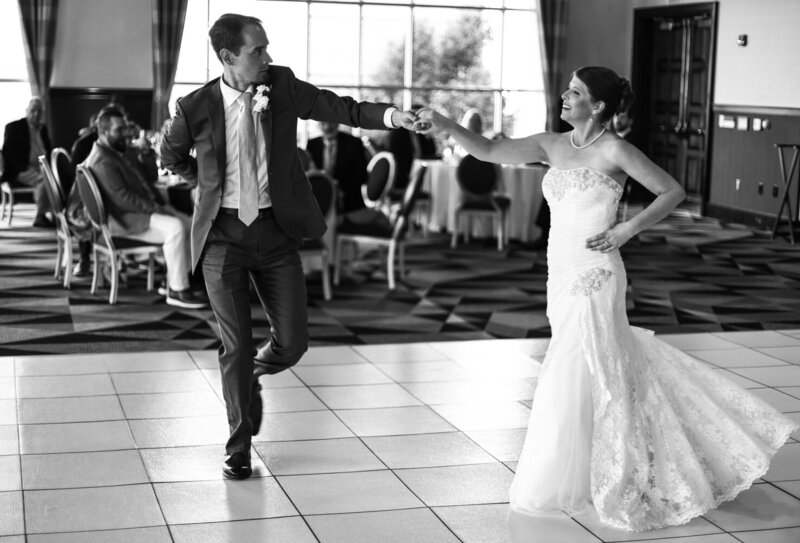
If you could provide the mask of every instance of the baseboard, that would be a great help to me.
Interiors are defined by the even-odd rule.
[[[766,230],[772,230],[774,223],[774,215],[766,214],[707,203],[704,215],[727,222],[732,222],[741,224]],[[783,228],[786,228],[784,219],[784,224]]]

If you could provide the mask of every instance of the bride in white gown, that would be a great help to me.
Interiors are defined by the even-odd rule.
[[[551,228],[548,246],[548,310],[552,337],[535,392],[527,435],[510,492],[511,509],[528,515],[563,510],[571,514],[592,506],[604,522],[621,529],[640,531],[685,523],[735,496],[767,472],[771,458],[796,427],[793,421],[688,355],[657,339],[651,332],[630,326],[625,311],[626,273],[618,249],[633,236],[662,219],[685,197],[681,185],[634,147],[604,128],[616,113],[626,112],[634,97],[628,82],[607,68],[587,67],[575,71],[563,98],[562,118],[574,128],[566,134],[544,133],[520,139],[489,141],[431,110],[420,111],[420,118],[449,133],[477,158],[496,163],[547,162],[551,167],[543,181],[543,191],[551,210]],[[626,176],[634,178],[658,197],[645,209],[627,222],[616,223],[617,206]]]

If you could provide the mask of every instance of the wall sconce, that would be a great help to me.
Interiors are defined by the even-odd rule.
[[[746,47],[748,42],[748,38],[747,34],[742,34],[737,36],[737,45],[741,47]]]

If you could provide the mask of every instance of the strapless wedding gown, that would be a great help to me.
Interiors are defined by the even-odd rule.
[[[606,174],[589,168],[562,170],[551,168],[543,179],[543,192],[551,208],[551,229],[548,248],[547,315],[551,325],[552,337],[535,392],[528,430],[510,493],[511,509],[525,513],[564,510],[573,514],[593,505],[603,522],[619,528],[638,531],[685,523],[745,490],[768,470],[770,460],[797,425],[762,401],[690,356],[657,339],[651,332],[630,326],[625,311],[626,273],[618,250],[607,253],[586,250],[584,240],[613,226],[622,188]]]

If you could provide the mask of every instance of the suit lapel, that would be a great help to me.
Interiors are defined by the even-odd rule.
[[[223,100],[219,85],[219,79],[217,82],[211,86],[208,104],[208,111],[212,133],[212,143],[217,160],[218,174],[220,185],[224,182],[226,167],[225,117]]]

